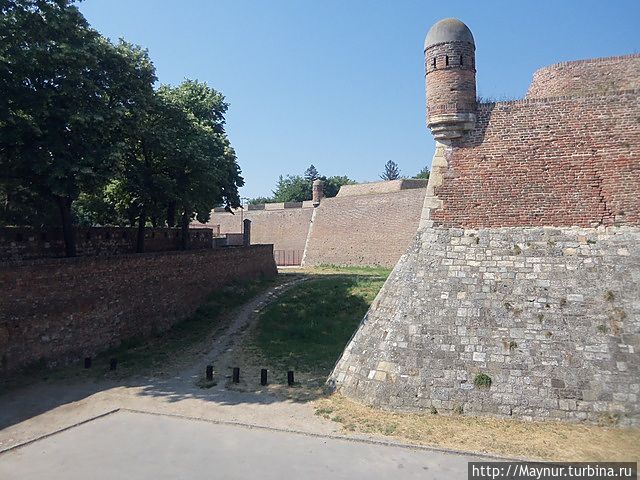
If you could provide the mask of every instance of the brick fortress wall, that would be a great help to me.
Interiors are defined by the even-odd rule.
[[[304,206],[300,203],[292,204],[286,208],[284,203],[278,204],[267,204],[245,207],[242,218],[251,220],[251,243],[256,244],[274,244],[274,250],[299,251],[301,255],[304,249],[313,210],[312,205]],[[213,226],[220,225],[220,234],[235,233],[241,232],[241,215],[240,210],[234,210],[235,216],[221,209],[217,209],[212,212],[211,218],[205,226]]]
[[[324,199],[316,213],[305,255],[305,265],[333,264],[342,265],[378,265],[392,267],[409,246],[417,231],[426,189],[421,187],[389,193],[342,196]]]
[[[0,227],[0,261],[54,257],[65,257],[64,241],[61,229],[36,229],[25,227]],[[137,228],[107,227],[95,227],[83,228],[76,228],[77,253],[81,256],[112,255],[136,252]],[[145,228],[145,251],[154,252],[176,250],[180,249],[180,229],[174,228]],[[212,248],[213,237],[211,229],[204,228],[190,229],[190,249]]]
[[[631,55],[590,59],[558,63],[540,69],[535,72],[526,97],[531,98],[543,98],[560,96],[597,95],[605,95],[620,91],[637,88],[640,83],[640,53]]]
[[[116,346],[126,339],[146,336],[167,330],[173,324],[190,316],[212,291],[233,282],[273,276],[277,274],[271,245],[256,245],[248,247],[235,247],[178,252],[152,253],[103,257],[80,257],[65,259],[52,259],[6,264],[0,270],[0,375],[42,359],[51,364],[75,360]]]
[[[437,197],[443,201],[443,208],[433,212],[432,218],[437,225],[472,227],[558,225],[563,226],[640,225],[640,106],[640,96],[637,90],[606,96],[566,97],[483,104],[478,107],[476,128],[449,150],[443,184],[435,189]]]

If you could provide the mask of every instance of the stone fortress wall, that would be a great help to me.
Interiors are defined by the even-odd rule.
[[[568,63],[570,69],[594,72],[592,85],[573,90],[564,87],[563,98],[552,88],[546,99],[539,85],[561,81],[546,68],[536,75],[528,99],[481,105],[467,111],[452,111],[441,105],[429,105],[429,125],[438,142],[418,233],[388,279],[332,373],[329,382],[350,398],[393,410],[422,410],[434,407],[437,411],[587,421],[613,420],[625,424],[640,424],[640,206],[637,193],[640,189],[640,115],[637,55]],[[451,49],[473,38],[465,25],[455,20],[445,20],[445,33],[452,34]],[[636,71],[629,84],[601,89],[613,64],[622,71]],[[439,76],[455,84],[455,65]],[[427,92],[434,77],[427,76]]]
[[[314,208],[313,201],[294,203],[276,203],[245,206],[244,211],[234,210],[234,215],[221,208],[213,211],[209,222],[204,227],[219,228],[220,234],[237,233],[241,231],[241,218],[251,219],[251,243],[272,243],[278,260],[278,252],[296,252],[295,258],[307,265],[333,264],[346,265],[379,265],[392,267],[408,247],[417,230],[425,194],[426,180],[403,179],[391,181],[366,183],[342,186],[335,198],[323,198]]]

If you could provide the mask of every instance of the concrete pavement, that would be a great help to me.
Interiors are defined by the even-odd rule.
[[[467,463],[475,457],[416,448],[411,448],[321,436],[211,422],[180,417],[125,411],[119,411],[0,454],[0,479],[42,479],[59,480],[90,479],[245,479],[250,478],[273,479],[289,478],[318,479],[445,479],[467,478]]]

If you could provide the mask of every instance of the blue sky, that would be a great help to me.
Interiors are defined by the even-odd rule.
[[[457,17],[468,25],[475,36],[478,94],[500,100],[523,97],[534,70],[548,64],[575,59],[640,52],[640,1],[526,1],[292,0],[85,0],[79,7],[96,30],[113,39],[121,37],[148,48],[161,83],[177,84],[187,77],[204,81],[223,93],[230,104],[226,127],[247,183],[241,192],[244,197],[269,196],[280,174],[301,174],[309,164],[314,164],[323,175],[346,175],[358,181],[376,181],[387,159],[399,163],[402,175],[411,176],[430,163],[434,144],[425,126],[423,40],[431,24],[444,17]]]

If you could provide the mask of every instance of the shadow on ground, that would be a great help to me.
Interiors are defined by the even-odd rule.
[[[187,400],[197,400],[227,406],[247,404],[266,405],[284,402],[308,402],[325,394],[324,381],[384,280],[376,271],[379,285],[365,294],[356,292],[362,274],[349,273],[343,274],[326,269],[317,275],[294,273],[279,275],[278,282],[248,292],[258,293],[221,315],[219,309],[205,308],[200,313],[216,313],[209,324],[201,319],[190,324],[198,333],[189,332],[189,320],[155,338],[129,344],[104,353],[95,358],[91,369],[86,370],[79,364],[56,370],[34,370],[1,382],[0,387],[0,429],[4,429],[54,409],[93,397],[102,399],[111,409],[128,406],[121,403],[135,403],[137,399],[153,399],[162,404],[174,404]],[[244,314],[250,315],[247,324],[229,334],[237,317]],[[241,380],[239,384],[229,383],[233,366],[241,367]],[[214,364],[214,382],[207,383],[204,378],[206,364]],[[261,386],[259,380],[261,367],[269,369],[269,385]],[[286,373],[290,368],[296,372],[296,384],[290,388],[286,381]],[[109,371],[109,359],[115,356],[119,359],[117,371]],[[273,296],[273,291],[280,285],[297,287]],[[257,310],[266,320],[264,325],[256,322]]]

